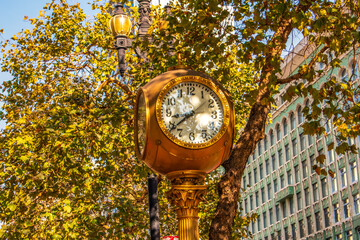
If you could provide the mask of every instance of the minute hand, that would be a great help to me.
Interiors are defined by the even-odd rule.
[[[171,128],[170,131],[174,130],[179,125],[187,119],[195,114],[195,113],[193,110],[191,111],[190,112],[185,114],[185,117],[181,119],[178,123]]]

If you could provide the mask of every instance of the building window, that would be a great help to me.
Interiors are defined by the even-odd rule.
[[[261,149],[261,143],[259,140],[258,145],[258,156],[260,156],[262,154]]]
[[[250,187],[252,184],[252,180],[251,171],[249,171],[248,176],[248,180]]]
[[[357,181],[358,179],[357,167],[356,162],[354,162],[350,164],[351,180],[353,182]]]
[[[299,107],[297,111],[298,120],[298,124],[301,124],[303,121],[303,115],[301,107]]]
[[[342,69],[340,77],[341,81],[346,82],[348,81],[348,77],[347,74],[346,69]]]
[[[283,127],[284,135],[285,137],[288,133],[288,125],[286,120],[285,118],[283,122]]]
[[[303,161],[302,164],[303,178],[306,178],[308,175],[308,170],[306,161]]]
[[[274,135],[273,130],[271,130],[269,136],[270,134],[270,143],[272,147],[274,144]]]
[[[272,157],[272,170],[274,171],[276,168],[276,159],[275,155],[272,155],[271,159]]]
[[[333,149],[332,149],[328,151],[328,162],[329,164],[333,162],[335,158],[334,151]]]
[[[304,190],[305,200],[305,205],[306,207],[310,205],[310,193],[309,188],[305,188]]]
[[[357,61],[353,61],[353,63],[351,65],[351,79],[352,81],[356,80],[359,76],[359,72],[357,63],[355,62]]]
[[[286,202],[284,200],[281,205],[282,208],[283,218],[286,218],[287,216]]]
[[[334,223],[340,222],[339,221],[339,204],[337,203],[335,204],[333,204],[333,209]]]
[[[294,212],[294,202],[292,197],[289,202],[290,208],[289,206],[290,210],[290,214],[293,214]]]
[[[254,209],[253,204],[253,196],[251,195],[249,199],[250,207],[250,211],[252,211]]]
[[[344,217],[346,220],[349,216],[349,199],[347,198],[343,200],[343,205]]]
[[[283,162],[282,149],[279,149],[278,151],[278,155],[279,167],[282,166]]]
[[[313,190],[313,198],[314,202],[317,202],[319,200],[318,193],[318,185],[319,184],[316,183],[312,184]]]
[[[254,183],[256,184],[258,181],[257,168],[254,168],[253,172],[254,170]]]
[[[280,177],[280,181],[281,189],[285,187],[285,184],[284,175],[281,175]]]
[[[287,179],[288,185],[291,185],[292,183],[292,177],[291,170],[288,170],[287,173]]]
[[[307,230],[309,235],[312,234],[313,231],[312,224],[311,216],[309,216],[305,219],[307,219]]]
[[[245,215],[248,211],[247,210],[247,199],[244,199],[244,209]]]
[[[285,240],[289,240],[289,238],[288,227],[285,227],[284,230],[284,234]]]
[[[299,222],[300,234],[300,238],[303,238],[305,234],[304,228],[304,224],[303,220],[300,220]]]
[[[257,223],[258,232],[259,231],[261,231],[261,218],[258,218]]]
[[[258,190],[255,194],[255,203],[257,208],[259,205],[259,198],[258,194],[259,196]]]
[[[347,230],[349,231],[346,231],[345,235],[346,233],[346,240],[353,240],[353,235],[351,230]]]
[[[281,139],[281,133],[280,126],[278,125],[276,125],[276,131],[277,141],[280,141]]]
[[[342,188],[346,186],[347,184],[347,180],[346,171],[345,167],[340,169],[340,174],[341,186]]]
[[[268,147],[267,135],[266,137],[265,135],[264,140],[264,151],[267,151]]]
[[[289,161],[290,159],[290,153],[289,144],[286,144],[285,147],[285,157],[286,161]]]
[[[299,165],[297,165],[297,167],[296,165],[294,169],[295,173],[295,179],[296,183],[300,182],[300,174]]]
[[[273,216],[273,210],[271,207],[269,210],[269,225],[272,225],[273,223],[273,219],[274,221]]]
[[[296,240],[296,225],[295,224],[291,224],[292,239],[295,240]]]
[[[330,211],[328,207],[324,209],[324,218],[325,228],[330,226]]]
[[[301,151],[305,150],[306,146],[305,139],[305,137],[303,133],[302,133],[299,135],[300,139],[300,145]]]
[[[336,176],[333,178],[330,177],[331,185],[331,187],[332,193],[336,192],[338,190],[337,185],[337,181]]]
[[[263,165],[262,162],[259,166],[259,170],[260,180],[264,179],[263,178]]]
[[[354,211],[355,215],[359,214],[360,212],[360,196],[359,194],[355,194],[354,196],[353,194]]]
[[[280,209],[279,205],[276,205],[276,221],[280,221]]]
[[[291,130],[294,130],[296,126],[296,124],[295,117],[293,112],[291,112],[290,115],[290,120]]]
[[[266,202],[265,201],[265,190],[263,186],[261,189],[261,193],[262,203]]]
[[[316,212],[315,215],[316,227],[316,231],[320,231],[321,229],[321,223],[320,216],[320,212]]]
[[[277,179],[274,179],[274,192],[275,194],[278,190],[278,188]]]
[[[298,211],[302,209],[302,203],[301,192],[300,192],[296,194],[297,198],[297,205]]]
[[[313,136],[309,135],[308,136],[308,142],[309,146],[313,144]]]
[[[243,188],[246,188],[247,184],[246,186],[246,176],[243,176]]]
[[[327,196],[328,194],[328,189],[327,182],[326,178],[322,178],[321,180],[322,196],[323,198]]]
[[[269,159],[267,159],[265,160],[266,174],[268,175],[270,172],[270,168]]]
[[[314,173],[315,172],[314,168],[315,164],[315,155],[314,154],[310,156],[310,165],[311,173]]]
[[[331,128],[331,123],[327,116],[324,116],[325,128],[325,132],[328,133],[330,132]]]
[[[268,199],[269,201],[272,197],[271,190],[271,183],[270,183],[268,184],[267,185]]]
[[[263,227],[266,228],[267,226],[267,216],[266,212],[263,212]]]
[[[296,156],[298,154],[297,149],[297,140],[295,137],[292,141],[292,144],[293,156]]]

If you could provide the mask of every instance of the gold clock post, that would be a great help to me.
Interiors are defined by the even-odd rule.
[[[198,225],[199,215],[198,217],[199,210],[198,206],[206,192],[206,186],[202,184],[205,177],[205,172],[197,171],[180,171],[178,172],[173,172],[166,175],[172,184],[172,189],[168,193],[168,199],[172,205],[176,206],[176,211],[178,219],[179,235],[180,240],[199,240],[199,229]]]
[[[205,175],[218,167],[230,155],[234,136],[234,106],[229,93],[216,81],[203,73],[187,69],[174,69],[158,76],[151,80],[138,91],[135,113],[135,137],[136,151],[138,158],[142,160],[151,168],[160,174],[164,175],[171,181],[172,187],[167,196],[171,204],[175,207],[178,219],[179,236],[181,240],[199,240],[199,204],[203,199],[207,188],[204,184]]]

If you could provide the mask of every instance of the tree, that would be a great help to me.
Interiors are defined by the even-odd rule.
[[[176,62],[175,56],[168,56],[170,51],[181,52],[185,65],[207,73],[222,82],[233,95],[236,105],[237,128],[239,132],[231,157],[222,164],[224,170],[220,180],[217,172],[207,177],[213,194],[206,196],[213,199],[201,206],[211,209],[201,216],[206,218],[202,236],[209,234],[210,239],[229,239],[233,236],[247,236],[245,227],[255,216],[241,217],[237,211],[241,188],[240,183],[248,158],[263,137],[273,98],[282,84],[294,84],[288,88],[287,97],[311,95],[314,101],[305,111],[307,122],[304,127],[307,134],[322,134],[324,130],[318,118],[322,115],[334,119],[343,139],[359,135],[359,104],[354,98],[360,94],[350,78],[339,83],[330,78],[320,90],[310,84],[325,71],[314,68],[315,62],[322,62],[332,68],[339,67],[342,54],[352,51],[357,56],[359,40],[359,5],[354,1],[238,1],[175,1],[170,15],[166,15],[160,8],[154,8],[152,41],[136,41],[135,45],[147,50],[147,61],[135,58],[133,49],[126,54],[128,69],[123,79],[117,79],[116,60],[111,44],[112,38],[107,28],[109,6],[105,1],[95,0],[92,5],[96,12],[92,20],[86,16],[78,4],[70,5],[64,0],[54,0],[46,5],[38,18],[29,20],[35,28],[22,32],[3,44],[2,51],[9,47],[2,60],[2,70],[12,74],[13,79],[4,83],[1,98],[4,104],[0,113],[7,125],[0,135],[1,188],[0,221],[5,222],[0,231],[0,236],[12,239],[41,238],[146,239],[146,191],[144,186],[147,168],[135,159],[133,150],[132,133],[133,102],[137,88]],[[289,76],[283,76],[281,70],[282,54],[294,31],[304,35],[313,51],[305,52],[303,65]],[[164,196],[161,201],[163,232],[174,232],[173,215],[166,211],[169,207]],[[345,143],[337,147],[338,152],[355,149]],[[162,194],[169,187],[166,181],[160,181]],[[133,16],[137,16],[136,8],[127,3]],[[234,222],[241,230],[233,232]],[[332,59],[327,58],[329,51],[334,54]],[[305,85],[297,79],[302,79],[309,83]],[[326,107],[320,107],[321,102],[327,102]]]

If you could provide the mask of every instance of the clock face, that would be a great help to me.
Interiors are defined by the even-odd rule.
[[[214,83],[209,80],[195,76],[188,76],[178,78],[166,85],[160,94],[157,103],[157,116],[160,127],[168,138],[179,145],[189,148],[200,148],[209,146],[214,143],[223,135],[226,123],[225,119],[228,119],[226,111],[229,107],[224,105],[227,101],[223,94]]]
[[[139,153],[142,155],[145,147],[146,137],[146,106],[144,94],[145,93],[141,92],[139,98],[138,97],[137,114],[136,124],[137,130],[137,144]]]

